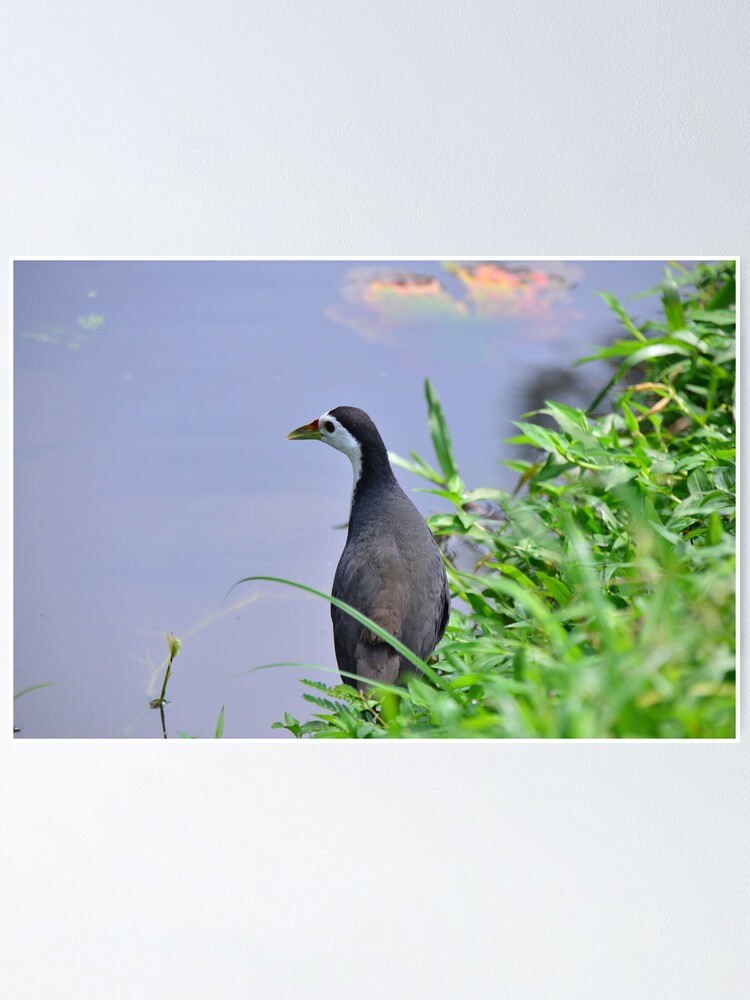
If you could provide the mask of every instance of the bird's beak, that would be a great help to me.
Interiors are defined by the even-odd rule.
[[[320,440],[321,436],[317,418],[310,423],[299,427],[291,431],[287,436],[287,440],[307,440],[309,439]]]

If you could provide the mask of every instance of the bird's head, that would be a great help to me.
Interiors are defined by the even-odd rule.
[[[365,412],[355,407],[339,406],[325,413],[317,419],[290,432],[286,437],[290,440],[319,440],[349,456],[353,463],[361,461],[363,447],[377,440],[382,445],[379,434],[373,422]]]

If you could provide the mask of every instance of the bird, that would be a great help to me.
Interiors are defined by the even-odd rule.
[[[354,471],[347,539],[333,578],[332,595],[366,615],[424,660],[431,654],[444,634],[450,611],[450,594],[442,555],[427,523],[396,480],[381,434],[368,414],[355,406],[336,406],[317,419],[288,433],[288,440],[319,440],[348,456]],[[374,683],[394,684],[416,668],[388,644],[341,609],[332,604],[331,612],[336,660],[345,682],[364,692]],[[356,681],[345,674],[356,674]]]

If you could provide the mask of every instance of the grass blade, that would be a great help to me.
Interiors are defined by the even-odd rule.
[[[226,596],[240,584],[250,582],[261,581],[277,583],[295,588],[322,598],[342,610],[386,642],[409,662],[433,681],[437,686],[445,689],[447,687],[433,668],[397,639],[372,620],[346,603],[324,592],[289,579],[260,575],[247,577],[237,581],[230,589]]]

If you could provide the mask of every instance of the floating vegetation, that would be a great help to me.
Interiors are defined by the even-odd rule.
[[[19,334],[22,339],[27,339],[49,344],[62,345],[72,350],[80,350],[86,342],[90,340],[92,334],[96,334],[105,324],[105,318],[102,314],[89,313],[77,317],[75,326],[43,326],[37,330],[23,331]]]

